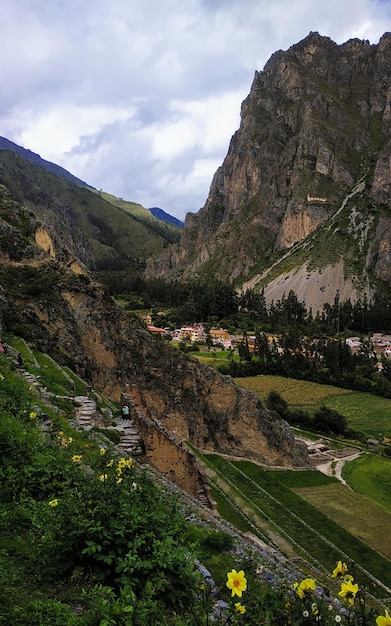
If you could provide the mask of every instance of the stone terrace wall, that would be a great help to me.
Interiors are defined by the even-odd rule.
[[[204,504],[210,508],[215,508],[210,492],[206,475],[193,452],[174,437],[172,433],[166,431],[163,426],[150,417],[138,407],[132,398],[126,394],[121,395],[121,405],[129,405],[129,416],[143,441],[147,463],[156,469],[168,479]]]

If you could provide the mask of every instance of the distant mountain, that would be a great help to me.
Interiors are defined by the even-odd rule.
[[[37,154],[16,144],[9,140],[3,137],[0,137],[0,150],[7,150],[17,154],[31,163],[48,171],[63,179],[83,187],[93,188],[85,182],[81,180],[60,166],[43,159]]]
[[[32,153],[23,149],[17,150],[18,146],[9,142],[14,149],[5,149],[9,144],[3,138],[0,154],[0,184],[9,190],[13,199],[22,204],[38,218],[47,234],[48,246],[52,252],[58,247],[56,242],[61,241],[61,246],[66,248],[70,255],[80,260],[88,270],[96,272],[117,272],[123,270],[131,271],[136,273],[142,270],[148,258],[159,255],[169,245],[180,240],[180,228],[162,222],[153,216],[147,209],[136,203],[128,202],[92,188],[76,178],[77,182],[64,175],[65,170],[53,164],[48,164],[57,174],[50,171],[38,156],[37,165],[32,163]],[[26,152],[31,158],[26,159]]]
[[[372,298],[375,291],[391,292],[391,115],[389,86],[391,82],[391,33],[385,33],[375,46],[365,40],[353,39],[339,46],[329,38],[313,32],[287,50],[274,53],[262,71],[256,71],[250,93],[242,104],[240,129],[232,137],[227,155],[214,175],[205,206],[197,213],[187,213],[180,243],[166,249],[161,257],[148,262],[146,277],[161,276],[168,280],[191,280],[194,275],[232,281],[239,290],[251,288],[264,291],[266,301],[276,303],[291,290],[315,312],[339,295],[341,301]]]
[[[149,208],[149,210],[153,216],[162,221],[166,223],[173,224],[179,227],[179,228],[183,228],[184,226],[184,222],[167,213],[162,209],[157,207],[151,207],[153,208]]]

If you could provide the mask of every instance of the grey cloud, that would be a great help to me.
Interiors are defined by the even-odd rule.
[[[237,128],[238,118],[227,114],[221,123],[226,124],[226,148],[212,126],[200,117],[212,119],[213,112],[205,106],[202,113],[196,105],[211,101],[210,107],[221,106],[235,93],[238,114],[241,102],[248,95],[255,70],[261,70],[274,51],[288,48],[314,29],[340,43],[351,37],[369,38],[375,44],[383,32],[391,29],[391,3],[377,0],[327,0],[219,0],[98,0],[83,2],[79,0],[2,0],[2,40],[4,53],[0,69],[2,96],[0,107],[0,134],[58,163],[91,184],[133,201],[159,206],[181,218],[186,211],[196,211],[204,204],[214,170],[205,175],[206,166],[198,169],[197,162],[220,164],[224,158],[230,137]],[[175,132],[180,145],[175,149]],[[182,144],[188,136],[188,146]]]

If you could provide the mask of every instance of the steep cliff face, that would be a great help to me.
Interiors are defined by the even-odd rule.
[[[43,233],[41,224],[10,196],[6,189],[0,187],[0,236],[2,255],[0,259],[0,323],[5,330],[20,335],[63,363],[68,364],[106,396],[119,401],[122,393],[129,393],[136,408],[150,421],[162,424],[164,432],[171,433],[179,442],[186,439],[200,447],[253,458],[266,463],[291,466],[307,464],[307,450],[294,437],[288,425],[270,413],[256,396],[238,387],[230,377],[224,377],[193,359],[188,358],[167,343],[150,336],[138,319],[131,318],[111,300],[101,285],[93,282],[87,274],[75,273],[67,264],[58,260],[67,256],[66,250],[61,250],[57,240],[56,249],[52,250],[54,239],[49,232]],[[35,244],[36,233],[43,248]]]
[[[310,33],[304,40],[285,51],[275,52],[262,72],[256,72],[250,93],[242,105],[240,127],[233,137],[225,160],[214,176],[206,203],[199,213],[187,215],[180,244],[149,264],[146,275],[187,278],[197,273],[235,279],[237,284],[243,283],[250,273],[262,273],[281,253],[304,240],[330,222],[360,180],[365,184],[346,207],[348,211],[357,213],[358,207],[362,218],[367,221],[372,213],[389,224],[391,127],[391,67],[389,63],[391,52],[391,34],[385,34],[377,45],[370,45],[368,41],[351,40],[340,46],[316,33]],[[370,259],[379,258],[379,277],[385,278],[381,238],[372,241],[372,251],[362,266],[370,267]],[[368,276],[357,276],[361,290],[370,290]],[[320,269],[326,262],[307,255],[307,260]],[[334,225],[343,230],[348,239],[345,211],[345,221]],[[341,280],[345,279],[346,269],[342,265]]]

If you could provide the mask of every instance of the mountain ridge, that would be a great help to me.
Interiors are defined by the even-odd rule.
[[[17,154],[31,163],[48,171],[63,179],[78,185],[92,189],[94,188],[74,175],[64,168],[52,162],[45,160],[38,154],[15,143],[4,137],[0,137],[0,150],[5,150],[13,152]]]
[[[153,207],[148,209],[154,216],[164,222],[165,222],[176,225],[180,228],[183,228],[184,224],[184,222],[183,222],[177,218],[169,214],[165,211],[162,209],[158,207]]]

